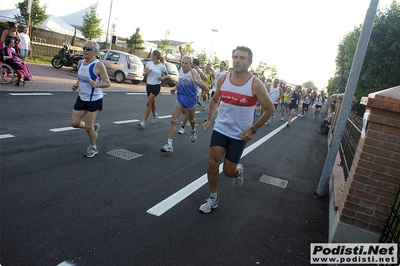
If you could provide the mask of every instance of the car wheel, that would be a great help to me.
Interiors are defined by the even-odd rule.
[[[136,84],[140,84],[141,81],[139,80],[131,80],[132,83],[138,85]]]
[[[125,74],[121,71],[116,71],[114,75],[115,79],[117,83],[121,83],[125,82],[126,79]]]

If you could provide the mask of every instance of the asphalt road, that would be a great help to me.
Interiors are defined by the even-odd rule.
[[[198,140],[191,144],[188,133],[175,136],[173,154],[160,153],[160,149],[166,142],[170,115],[175,96],[163,92],[157,99],[157,110],[159,117],[156,124],[140,129],[135,121],[141,119],[146,99],[144,93],[130,93],[143,91],[139,85],[127,84],[108,90],[104,100],[104,107],[97,120],[101,125],[98,141],[99,154],[92,159],[81,156],[88,145],[86,133],[80,129],[69,130],[69,118],[77,93],[67,89],[59,91],[60,84],[69,84],[74,78],[51,76],[53,89],[37,89],[47,84],[39,74],[34,82],[26,84],[24,88],[0,85],[1,205],[1,265],[264,265],[309,265],[310,243],[326,243],[328,239],[328,199],[316,197],[311,193],[317,187],[327,151],[326,137],[318,132],[320,120],[309,116],[296,118],[287,129],[279,119],[269,126],[263,126],[249,143],[243,158],[245,182],[242,188],[236,191],[232,189],[231,180],[221,174],[219,192],[220,206],[209,214],[201,214],[198,209],[208,196],[208,188],[204,182],[208,158],[208,145],[212,131],[203,132],[198,125]],[[274,184],[267,184],[259,181],[262,175],[278,178]],[[206,113],[200,110],[196,117],[200,124],[205,119]],[[49,93],[44,95],[19,94],[28,92]],[[126,158],[130,153],[137,157],[133,159]],[[109,153],[123,155],[123,159]],[[278,187],[286,182],[286,188]]]

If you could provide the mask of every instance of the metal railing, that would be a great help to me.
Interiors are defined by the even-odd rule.
[[[348,174],[350,170],[358,144],[359,140],[361,136],[362,124],[362,119],[355,114],[350,112],[348,116],[347,120],[339,148],[339,152],[341,160],[341,165],[343,169],[345,180],[347,180]]]
[[[400,248],[400,189],[399,187],[393,206],[391,207],[391,211],[385,225],[380,241],[382,243],[397,243],[399,250]],[[400,262],[400,251],[398,254],[398,262]]]

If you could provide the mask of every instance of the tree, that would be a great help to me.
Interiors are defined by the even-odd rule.
[[[308,82],[304,82],[304,83],[300,85],[304,88],[306,88],[312,90],[317,91],[318,89],[313,82],[314,81],[306,81]]]
[[[399,3],[393,1],[389,8],[382,10],[378,10],[364,60],[355,92],[355,97],[360,101],[361,97],[366,96],[370,93],[393,87],[400,84],[400,44],[398,40],[400,39],[400,8]],[[356,27],[353,31],[346,35],[340,44],[338,50],[338,54],[336,58],[336,69],[335,76],[329,80],[328,91],[330,93],[344,92],[360,34],[362,27]],[[359,115],[362,115],[362,108],[358,102],[354,107]]]
[[[187,44],[183,46],[182,45],[182,50],[184,55],[187,55],[191,56],[193,54],[194,50],[192,46],[193,44],[193,42]]]
[[[252,67],[250,71],[251,72],[255,72],[260,76],[258,77],[264,76],[268,78],[275,79],[278,73],[277,69],[273,66],[270,66],[266,63],[262,61],[260,61],[259,64],[255,70],[254,71]]]
[[[209,63],[209,60],[206,52],[204,48],[203,51],[199,54],[197,54],[197,58],[200,60],[200,64],[204,66],[208,61]]]
[[[143,50],[146,48],[142,45],[144,44],[144,39],[143,41],[142,36],[140,33],[140,28],[136,28],[136,32],[130,37],[126,39],[126,41],[127,47],[131,49],[130,52],[131,53],[132,53],[136,50]]]
[[[102,29],[100,26],[101,20],[96,13],[94,9],[94,7],[89,7],[91,8],[90,15],[87,11],[83,17],[83,26],[81,30],[84,37],[90,40],[95,39],[101,36],[102,34]]]
[[[157,48],[164,57],[165,58],[167,58],[167,55],[172,53],[172,50],[167,47],[171,44],[171,41],[167,39],[170,33],[169,31],[166,31],[166,33],[164,37],[164,39],[161,39],[159,44],[157,44]]]
[[[36,26],[37,27],[41,25],[47,18],[48,17],[46,14],[47,5],[39,6],[39,0],[34,0],[32,1],[31,10],[31,20],[32,26]],[[16,4],[16,7],[19,11],[21,15],[19,16],[15,16],[15,18],[19,24],[28,26],[29,17],[28,10],[28,0],[23,1]]]

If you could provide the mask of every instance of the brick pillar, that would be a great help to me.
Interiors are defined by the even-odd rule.
[[[400,184],[400,86],[369,94],[368,97],[363,97],[361,103],[366,105],[366,112],[362,135],[358,144],[357,151],[353,161],[349,176],[338,207],[339,217],[340,222],[348,225],[347,234],[345,238],[350,242],[364,242],[365,239],[372,240],[376,238],[377,243],[382,232],[389,213]],[[374,237],[363,238],[363,234],[370,232]]]

